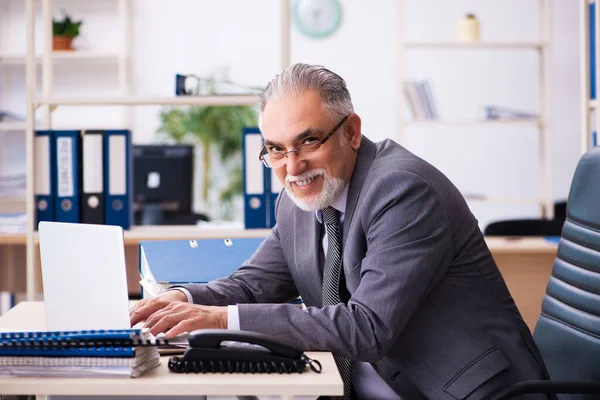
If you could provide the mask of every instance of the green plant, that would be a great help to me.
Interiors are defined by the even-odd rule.
[[[202,169],[203,173],[203,183],[201,195],[205,205],[209,202],[209,191],[211,186],[210,177],[212,158],[214,154],[218,154],[223,165],[227,161],[235,161],[231,167],[227,175],[229,179],[227,185],[220,194],[220,200],[225,208],[230,207],[234,199],[242,194],[241,150],[243,127],[257,126],[257,114],[255,106],[192,106],[187,108],[164,108],[160,113],[161,124],[157,131],[165,139],[179,143],[189,142],[200,145],[203,149]]]
[[[64,14],[64,16],[59,19],[53,18],[53,36],[58,36],[77,37],[79,34],[80,27],[83,21],[73,21],[68,14]]]

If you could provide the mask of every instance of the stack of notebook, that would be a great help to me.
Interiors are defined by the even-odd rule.
[[[0,333],[0,375],[27,376],[45,376],[92,377],[136,377],[160,364],[159,354],[156,346],[166,344],[167,340],[158,340],[140,329],[126,329],[124,330],[101,330],[50,332],[22,332]]]

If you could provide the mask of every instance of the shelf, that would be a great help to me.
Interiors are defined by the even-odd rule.
[[[118,53],[90,51],[79,50],[75,51],[58,51],[52,53],[52,60],[84,60],[107,61],[118,61],[122,56]],[[0,53],[0,62],[5,62],[9,63],[22,64],[26,63],[26,58],[25,54],[13,53]],[[36,55],[36,63],[42,63],[42,55]]]
[[[142,240],[176,240],[199,239],[240,238],[265,238],[271,229],[247,229],[225,226],[221,227],[217,226],[204,227],[201,225],[173,226],[135,226],[128,230],[124,231],[124,241],[125,245],[136,245]],[[26,233],[4,233],[0,232],[0,245],[24,245],[26,242]],[[34,232],[34,243],[39,243],[38,233]]]
[[[14,122],[10,121],[12,122],[0,122],[0,131],[26,130],[26,123],[24,122],[20,122],[18,121]]]
[[[485,239],[486,243],[493,254],[498,254],[507,253],[512,254],[516,253],[520,254],[545,254],[556,255],[558,244],[555,242],[539,237],[494,237],[486,236]]]
[[[128,230],[124,234],[125,245],[137,244],[141,240],[175,240],[198,239],[233,238],[265,238],[271,229],[246,229],[226,226],[220,227],[216,226],[204,227],[201,225],[191,225],[187,226],[136,226]]]
[[[404,121],[404,125],[455,125],[459,126],[470,125],[495,125],[518,124],[543,124],[543,119],[539,118],[514,118],[510,119],[492,119],[488,120],[482,119],[449,120],[408,120]]]
[[[536,42],[483,42],[471,43],[449,42],[405,42],[403,47],[410,48],[435,48],[442,49],[440,48],[457,49],[540,49],[544,47],[546,43]]]
[[[26,209],[26,203],[25,196],[4,196],[0,195],[0,214],[5,213],[24,213]]]
[[[220,95],[216,96],[190,96],[168,97],[109,97],[51,98],[41,98],[34,101],[34,104],[39,105],[90,106],[111,105],[190,105],[211,106],[256,105],[259,99],[259,95]]]
[[[0,232],[0,245],[25,245],[26,243],[26,234],[24,233],[12,233]]]
[[[137,227],[132,230],[125,233],[125,245],[136,245],[141,240],[175,240],[196,239],[248,237],[259,238],[265,237],[269,231],[265,229],[247,230],[203,230],[197,226],[183,227],[155,227]],[[485,239],[488,246],[493,253],[515,252],[524,253],[556,253],[557,243],[545,239],[540,237],[486,237]],[[26,237],[25,233],[19,234],[0,233],[0,245],[25,245]],[[37,232],[34,237],[34,241],[38,243]]]
[[[498,197],[492,196],[488,197],[465,194],[463,192],[463,196],[467,202],[477,202],[482,203],[487,202],[492,203],[511,204],[516,205],[537,204],[539,205],[546,204],[546,201],[540,198],[532,197]]]

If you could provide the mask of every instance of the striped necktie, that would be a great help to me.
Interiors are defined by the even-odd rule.
[[[322,210],[326,230],[328,238],[328,247],[323,275],[323,283],[322,306],[335,305],[341,303],[340,292],[340,279],[342,272],[342,232],[340,224],[340,215],[339,211],[332,207],[328,207]],[[346,358],[334,355],[334,358],[344,384],[344,399],[353,399],[352,380],[352,368],[351,361]]]

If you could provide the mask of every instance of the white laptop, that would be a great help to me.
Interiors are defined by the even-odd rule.
[[[130,328],[128,293],[123,235],[123,228],[116,226],[50,222],[43,221],[38,224],[46,322],[46,330],[123,329]]]

